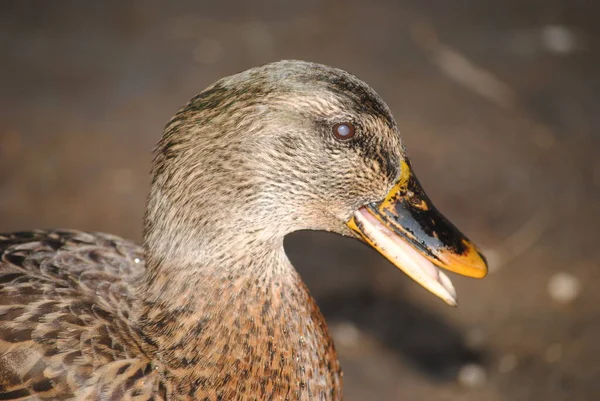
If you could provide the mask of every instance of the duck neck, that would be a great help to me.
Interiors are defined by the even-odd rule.
[[[294,399],[336,399],[340,393],[339,364],[322,315],[299,276],[287,258],[282,242],[250,247],[244,246],[238,249],[250,250],[244,256],[224,258],[218,256],[195,263],[175,266],[151,257],[145,279],[141,285],[138,324],[143,338],[152,339],[147,345],[149,352],[162,364],[167,375],[183,372],[177,379],[179,391],[192,391],[198,397],[218,388],[235,390],[254,383],[259,377],[267,400],[272,395],[282,396],[294,390],[300,396]]]
[[[199,261],[188,261],[171,257],[167,258],[157,258],[147,254],[147,269],[139,289],[140,299],[144,309],[174,313],[168,323],[182,329],[193,323],[191,317],[198,317],[198,320],[208,319],[207,312],[224,314],[234,300],[249,304],[252,300],[260,303],[261,297],[272,292],[273,287],[282,287],[303,285],[295,270],[287,258],[282,246],[271,245],[256,246],[251,247],[241,245],[237,248],[248,250],[245,254],[237,255],[229,253],[221,246],[220,253],[212,252],[197,252]],[[185,312],[185,319],[174,319],[173,317]]]

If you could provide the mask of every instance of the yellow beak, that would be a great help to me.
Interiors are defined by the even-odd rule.
[[[355,212],[346,224],[355,232],[396,266],[424,287],[442,299],[448,304],[455,306],[457,302],[456,292],[450,280],[439,268],[443,268],[469,277],[482,278],[487,274],[487,264],[485,258],[467,238],[435,208],[423,190],[407,162],[403,162],[401,168],[401,177],[388,194],[383,202],[366,205]]]

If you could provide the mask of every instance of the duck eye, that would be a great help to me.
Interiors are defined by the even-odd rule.
[[[346,123],[339,123],[333,126],[333,133],[336,139],[341,140],[347,140],[355,136],[355,129],[353,125],[348,122],[344,122]]]

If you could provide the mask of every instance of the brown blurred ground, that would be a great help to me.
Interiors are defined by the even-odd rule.
[[[47,227],[66,227],[112,232],[139,241],[151,152],[164,124],[180,105],[219,77],[281,58],[307,59],[347,69],[367,81],[387,100],[399,123],[419,177],[438,207],[488,252],[494,272],[482,282],[454,277],[461,298],[459,309],[447,308],[371,251],[355,242],[319,233],[298,233],[288,240],[289,253],[319,301],[330,322],[345,371],[346,400],[548,400],[600,400],[600,249],[599,245],[600,202],[600,113],[599,6],[590,1],[310,1],[169,2],[127,1],[82,2],[2,1],[0,12],[0,231]],[[582,285],[575,301],[560,304],[547,292],[550,279],[563,271]],[[483,367],[486,377],[469,373],[468,363]]]

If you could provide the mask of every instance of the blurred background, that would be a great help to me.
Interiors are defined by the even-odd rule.
[[[188,99],[219,78],[267,62],[287,58],[311,60],[347,69],[373,86],[388,103],[397,120],[419,178],[438,208],[485,250],[491,264],[491,274],[482,281],[452,276],[460,296],[459,309],[449,308],[359,242],[320,233],[296,233],[286,240],[288,253],[316,297],[329,322],[344,367],[346,400],[581,401],[600,400],[600,248],[598,244],[600,220],[600,112],[600,23],[600,3],[582,0],[324,1],[56,1],[0,1],[0,231],[56,227],[106,231],[139,241],[152,151],[165,123]]]

